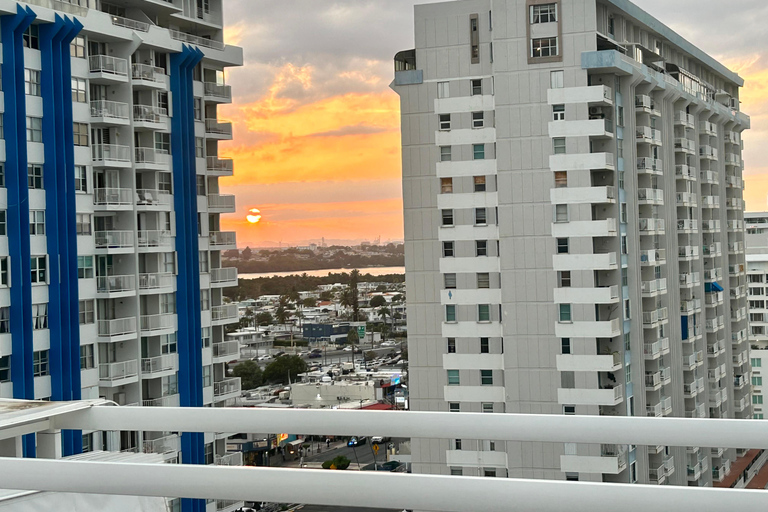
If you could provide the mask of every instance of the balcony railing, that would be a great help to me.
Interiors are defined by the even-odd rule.
[[[644,265],[656,264],[660,264],[666,261],[666,249],[651,249],[649,250],[640,250],[640,256],[641,264]]]
[[[205,133],[219,135],[232,136],[232,124],[228,122],[220,122],[215,119],[205,119]]]
[[[718,150],[708,145],[702,145],[699,149],[699,155],[704,158],[714,159],[718,159]]]
[[[695,117],[691,114],[689,114],[684,111],[676,111],[674,119],[675,124],[682,125],[693,128],[695,125]]]
[[[179,395],[176,393],[158,398],[143,400],[141,404],[145,407],[179,407]]]
[[[175,434],[156,439],[148,440],[145,439],[143,443],[143,452],[148,453],[163,454],[174,453],[180,451],[180,436]]]
[[[240,393],[241,389],[241,380],[238,376],[233,378],[229,378],[218,382],[214,382],[213,389],[214,387],[214,396],[216,397],[233,393]]]
[[[123,248],[133,248],[134,244],[134,235],[133,231],[120,231],[110,230],[108,231],[98,231],[94,232],[94,241],[96,249]]]
[[[172,201],[172,196],[168,191],[152,189],[137,189],[137,200],[136,202],[137,206],[164,206],[171,205]]]
[[[653,294],[666,291],[667,289],[667,281],[666,278],[656,279],[649,281],[641,281],[641,290],[642,294]]]
[[[124,162],[131,162],[130,153],[130,147],[128,146],[109,144],[96,144],[92,146],[92,159],[97,162],[109,161]]]
[[[147,147],[137,147],[135,150],[135,160],[137,164],[165,164],[169,163],[169,155],[167,152]]]
[[[668,319],[668,311],[666,307],[664,307],[656,310],[647,312],[643,312],[643,322],[644,326],[651,326],[664,321]]]
[[[639,219],[639,231],[644,234],[655,233],[659,233],[663,232],[665,228],[665,224],[664,219],[647,218]]]
[[[144,32],[148,32],[149,30],[150,24],[148,23],[113,15],[111,17],[113,25],[127,28],[133,30]]]
[[[129,120],[129,105],[126,103],[104,100],[96,100],[90,102],[91,117],[97,117]]]
[[[177,30],[169,29],[171,38],[177,40],[200,46],[201,46],[218,50],[225,50],[225,45],[223,42],[211,40],[211,39],[181,32]]]
[[[99,365],[99,380],[108,381],[114,381],[129,378],[138,375],[138,365],[136,360],[131,360],[129,361],[112,363]]]
[[[636,159],[637,169],[639,173],[648,172],[661,174],[663,170],[663,161],[659,159],[656,159],[648,157],[640,157]]]
[[[172,235],[170,231],[162,230],[138,230],[138,246],[142,248],[169,247],[171,246]]]
[[[236,244],[236,232],[224,232],[214,231],[209,234],[210,244],[212,247],[219,246],[227,246]]]
[[[644,188],[639,188],[638,191],[638,200],[643,203],[654,204],[663,204],[664,195],[662,190],[658,189]]]
[[[147,105],[134,105],[133,110],[133,118],[135,122],[159,123],[163,122],[167,119],[168,113],[166,108]]]
[[[215,465],[228,466],[243,466],[243,452],[234,452],[221,456],[215,456]]]
[[[98,335],[104,337],[118,336],[136,333],[136,317],[127,317],[123,318],[110,320],[98,320],[97,323]]]
[[[719,182],[719,178],[718,174],[712,171],[700,171],[700,179],[702,183],[707,184],[716,184]]]
[[[640,126],[636,128],[636,137],[639,142],[650,142],[660,144],[662,139],[661,132],[660,130],[651,128],[646,126]]]
[[[134,63],[131,68],[132,72],[132,78],[135,80],[140,80],[154,82],[163,82],[166,71],[162,68],[146,64],[138,63]]]
[[[234,266],[229,268],[217,268],[211,269],[211,283],[219,283],[236,281],[238,277],[238,270]]]
[[[686,138],[676,138],[674,142],[676,150],[688,152],[692,153],[695,152],[696,145],[694,141]]]
[[[178,364],[178,354],[165,354],[163,355],[141,359],[141,367],[142,373],[150,374],[155,373],[172,370],[176,368]]]
[[[675,166],[675,171],[676,177],[686,179],[692,180],[696,179],[696,168],[685,164],[679,164]]]
[[[233,159],[221,159],[215,156],[208,156],[207,159],[207,168],[208,172],[233,173]]]
[[[216,321],[234,319],[238,318],[238,309],[237,305],[233,304],[228,304],[224,305],[214,306],[211,309],[211,320]]]
[[[128,63],[126,59],[118,58],[105,55],[95,55],[89,57],[89,71],[92,73],[100,73],[111,74],[119,76],[128,76]]]
[[[644,344],[644,354],[647,359],[655,359],[664,354],[669,352],[669,338],[664,338],[653,342]]]
[[[135,275],[115,275],[113,276],[97,276],[96,280],[97,284],[97,293],[114,293],[135,291]]]
[[[72,0],[25,0],[26,3],[40,6],[74,15],[82,16],[86,16],[88,12],[88,7],[78,5],[77,3],[72,3]]]
[[[239,355],[240,350],[239,346],[239,342],[235,341],[228,342],[221,342],[212,344],[213,350],[213,357],[224,357],[236,355],[240,356]]]
[[[222,209],[235,209],[235,195],[224,195],[210,194],[207,196],[208,206],[209,210]]]
[[[133,204],[133,193],[131,189],[125,188],[97,188],[93,190],[93,195],[94,205],[101,206],[129,206]]]
[[[678,206],[695,206],[697,203],[697,195],[693,193],[683,192],[679,192],[676,196],[676,202]]]
[[[142,290],[148,290],[172,287],[173,286],[175,277],[173,273],[143,273],[139,275],[139,288]]]
[[[204,82],[204,95],[206,96],[220,98],[228,100],[231,100],[232,97],[231,86],[218,84],[209,82]]]
[[[175,315],[171,314],[156,314],[152,315],[141,315],[141,332],[151,332],[153,331],[169,329],[173,328],[175,323]]]
[[[635,95],[635,108],[638,109],[656,110],[654,101],[650,96],[646,95]]]

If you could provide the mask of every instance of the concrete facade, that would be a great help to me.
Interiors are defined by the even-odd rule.
[[[740,133],[749,127],[749,118],[739,111],[738,93],[744,81],[633,4],[622,0],[466,0],[417,6],[415,10],[415,49],[396,54],[393,89],[401,96],[406,267],[411,405],[413,410],[512,413],[751,418],[749,386],[733,387],[734,380],[749,375],[746,339],[747,329]],[[721,479],[737,451],[690,447],[587,445],[477,440],[413,439],[414,472],[711,486],[713,475]]]

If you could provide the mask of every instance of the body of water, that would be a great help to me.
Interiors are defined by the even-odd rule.
[[[324,277],[331,273],[348,273],[354,269],[340,268],[335,269],[328,269],[301,271],[275,272],[261,273],[239,274],[239,279],[248,279],[278,277],[307,274],[308,276],[319,277]],[[391,274],[405,274],[405,268],[401,266],[399,267],[376,267],[359,269],[361,274],[368,274],[376,276]]]

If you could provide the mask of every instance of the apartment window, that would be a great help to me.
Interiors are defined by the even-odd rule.
[[[491,320],[490,315],[490,304],[479,304],[478,307],[478,322],[488,322]]]
[[[490,273],[477,273],[476,276],[477,288],[481,289],[490,288]]]
[[[160,294],[160,314],[176,314],[176,300],[175,293]]]
[[[78,213],[76,216],[76,230],[78,235],[91,235],[92,231],[91,224],[91,214],[85,214]]]
[[[487,209],[485,208],[476,208],[475,211],[475,224],[478,225],[483,225],[487,224]]]
[[[88,125],[85,123],[78,123],[73,123],[74,135],[74,146],[88,146],[89,142]]]
[[[566,154],[566,139],[561,137],[553,138],[553,150],[554,154]]]
[[[211,343],[211,327],[203,327],[201,332],[201,336],[202,344],[203,348],[207,348],[210,347]]]
[[[27,142],[42,142],[42,118],[28,116],[26,119],[26,126]]]
[[[484,112],[480,111],[481,112],[472,112],[472,127],[475,128],[483,128],[484,124]]]
[[[194,98],[194,119],[198,121],[202,121],[202,98]]]
[[[49,375],[49,350],[43,350],[41,351],[35,351],[33,354],[33,373],[34,377],[46,376]]]
[[[79,324],[82,325],[93,324],[95,321],[95,315],[94,300],[79,300]]]
[[[451,128],[451,115],[449,114],[439,114],[439,129],[444,131],[446,130],[450,130]]]
[[[754,394],[752,397],[752,403],[756,405],[762,405],[763,403],[763,396],[761,395]]]
[[[78,279],[89,279],[94,277],[94,267],[93,256],[78,256],[77,260],[78,264]]]
[[[7,234],[7,222],[6,211],[4,210],[0,210],[0,236],[6,236]]]
[[[627,203],[623,202],[620,205],[620,222],[623,223],[627,223]]]
[[[170,133],[155,132],[155,150],[161,153],[166,154],[170,154],[170,148],[171,144],[170,139]]]
[[[482,89],[482,79],[472,79],[471,82],[471,95],[481,95],[483,94]]]
[[[172,193],[172,177],[171,173],[163,172],[157,173],[158,186],[158,190],[169,193]]]
[[[617,109],[617,126],[619,127],[623,127],[625,123],[624,116],[624,107],[622,106],[618,106]]]
[[[200,273],[208,273],[210,268],[209,259],[209,255],[208,251],[199,251],[199,267]]]
[[[555,223],[561,223],[568,222],[568,204],[559,204],[555,206]]]
[[[623,303],[624,309],[624,316],[625,320],[627,320],[631,318],[631,313],[630,300],[628,299],[624,299],[624,305]]]
[[[72,94],[72,102],[85,103],[87,102],[87,84],[86,80],[79,78],[74,78],[74,76],[71,80]]]
[[[571,343],[570,338],[561,338],[561,353],[564,354],[571,354]]]
[[[762,386],[762,376],[752,376],[752,385],[755,386]]]
[[[451,153],[451,146],[441,146],[440,149],[440,161],[443,162],[447,161],[451,161],[452,156]]]
[[[485,159],[485,145],[483,144],[473,144],[473,159],[476,160],[481,160]]]
[[[481,377],[481,384],[484,385],[493,385],[493,371],[491,370],[482,370],[480,371]]]
[[[195,140],[195,154],[196,158],[204,158],[205,156],[205,149],[204,138],[200,137],[196,137]]]
[[[443,242],[443,257],[454,257],[455,254],[454,249],[454,242],[452,241],[447,241]]]
[[[10,307],[4,307],[0,309],[0,333],[10,333]]]
[[[764,415],[761,413],[754,413],[753,417],[755,418],[753,419],[757,419],[761,420],[764,419]]]
[[[625,255],[628,254],[628,247],[627,236],[622,234],[621,239],[621,254]]]
[[[486,190],[486,177],[484,176],[476,176],[473,178],[474,188],[474,192],[485,192]]]
[[[535,58],[557,56],[558,54],[558,41],[557,37],[550,37],[548,38],[535,38],[531,40],[531,57]]]
[[[453,193],[453,179],[451,178],[441,178],[440,181],[441,189],[441,193],[444,194],[448,194]]]
[[[567,171],[554,171],[554,176],[555,188],[563,188],[567,187],[568,183],[567,176]]]
[[[94,352],[94,347],[93,343],[88,345],[84,345],[80,347],[80,366],[81,370],[93,369],[95,367]]]
[[[624,345],[625,351],[627,351],[631,350],[631,340],[630,333],[625,333],[624,336]]]
[[[446,98],[450,97],[449,88],[449,82],[438,82],[437,84],[438,98]]]
[[[454,305],[445,305],[446,322],[456,322],[456,306]]]
[[[36,70],[28,69],[24,69],[25,83],[25,94],[32,96],[41,96],[40,75],[40,71]]]
[[[210,387],[213,385],[212,378],[212,365],[208,365],[203,367],[203,387]]]
[[[482,413],[493,413],[494,411],[493,403],[482,403],[481,406]]]
[[[448,385],[460,385],[460,381],[459,370],[447,370],[447,373]]]
[[[475,64],[479,63],[479,46],[478,23],[478,18],[476,14],[475,15],[471,15],[470,20],[471,54],[471,63]]]
[[[454,222],[453,215],[453,210],[449,209],[445,209],[441,211],[442,217],[442,225],[445,226],[453,226]]]
[[[460,412],[460,403],[449,403],[449,412]]]
[[[48,303],[42,303],[38,304],[32,304],[33,326],[33,330],[43,330],[48,328]]]
[[[572,322],[572,317],[571,304],[559,304],[559,322]]]
[[[197,195],[200,196],[205,196],[206,194],[206,180],[205,176],[197,175],[196,178],[196,187]]]
[[[615,38],[615,20],[613,16],[609,16],[608,21],[608,33],[611,38]]]
[[[751,358],[750,363],[751,361],[751,367],[754,368],[758,368],[762,366],[761,364],[762,362],[761,358]]]
[[[162,253],[161,262],[161,267],[163,272],[174,274],[176,273],[176,262],[175,253],[169,253]]]
[[[624,182],[625,176],[625,172],[623,171],[619,171],[617,172],[618,176],[618,186],[620,189],[624,189],[625,181]]]
[[[454,442],[454,446],[455,450],[461,450],[462,448],[462,443],[461,439],[456,439]]]
[[[88,181],[87,176],[87,170],[86,166],[80,165],[75,165],[75,191],[80,192],[87,193],[88,189],[87,188]]]
[[[72,41],[70,45],[70,53],[71,57],[80,58],[86,58],[85,43],[85,38],[82,36],[76,36]]]
[[[553,105],[552,108],[553,117],[553,121],[561,121],[565,120],[565,105],[561,104]]]
[[[550,88],[555,89],[564,87],[564,71],[562,70],[550,71]]]
[[[163,397],[178,394],[178,374],[174,374],[167,377],[161,377],[161,392]]]
[[[454,273],[448,273],[444,274],[444,285],[445,289],[455,289],[456,287],[456,274]]]
[[[8,257],[0,257],[0,286],[9,286],[9,274],[8,261]]]
[[[11,378],[10,356],[4,356],[0,358],[0,382],[10,382]]]
[[[495,468],[484,468],[483,471],[483,476],[486,477],[495,477],[497,476],[497,472]]]
[[[548,4],[534,5],[530,6],[530,24],[549,23],[557,21],[557,3],[550,3]]]
[[[569,251],[569,242],[568,238],[558,238],[556,239],[557,249],[557,254],[567,254]]]
[[[622,267],[621,272],[622,286],[628,286],[628,274],[627,269],[626,267]]]
[[[489,353],[489,338],[485,337],[481,338],[480,339],[480,353]]]
[[[563,287],[571,287],[571,271],[558,271],[558,286],[562,288]]]
[[[28,165],[28,189],[43,189],[43,169],[42,165]]]
[[[456,353],[456,343],[455,338],[448,338],[447,341],[447,353]]]
[[[31,256],[31,281],[33,284],[37,283],[42,284],[46,283],[47,277],[47,256]]]
[[[475,240],[476,250],[476,256],[486,256],[488,255],[487,250],[487,241],[485,240],[477,240],[476,242]]]

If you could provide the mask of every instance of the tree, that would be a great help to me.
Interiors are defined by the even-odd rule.
[[[263,373],[258,364],[253,361],[245,361],[238,364],[233,370],[233,376],[241,378],[241,385],[242,389],[247,390],[256,388],[262,385],[263,381]]]
[[[372,298],[369,303],[371,307],[380,307],[386,305],[387,302],[385,298],[381,295],[377,295]]]
[[[393,302],[403,302],[405,299],[405,297],[401,294],[396,294],[392,299]]]
[[[387,323],[387,318],[392,316],[391,310],[387,307],[381,307],[378,311],[379,317],[383,320],[384,324],[382,327],[382,336],[386,342],[386,334],[389,330],[389,327]]]
[[[351,460],[341,454],[333,459],[323,462],[322,467],[324,469],[331,469],[332,465],[336,470],[345,470],[350,466]]]
[[[355,269],[350,273],[350,283],[349,287],[351,294],[351,299],[352,301],[351,306],[353,310],[353,321],[359,321],[358,285],[359,277],[360,275],[359,270]]]
[[[242,252],[241,255],[242,259],[246,261],[250,260],[252,256],[252,251],[248,245]]]
[[[355,343],[359,343],[359,338],[358,333],[356,328],[353,328],[349,330],[347,337],[347,342],[354,347]]]
[[[231,249],[233,250],[229,250],[224,253],[224,257],[230,259],[239,259],[240,255],[239,251],[236,249]]]
[[[380,285],[378,285],[376,289],[377,292],[383,292],[387,291],[387,286],[382,284]]]
[[[320,300],[323,301],[327,301],[332,300],[333,296],[332,292],[328,290],[327,290],[320,292]]]
[[[257,314],[256,317],[256,321],[258,325],[272,325],[274,322],[274,318],[270,312],[265,311]]]
[[[316,299],[313,297],[307,297],[307,298],[303,300],[303,306],[306,307],[316,307],[317,303]]]
[[[292,355],[284,355],[270,362],[264,370],[263,374],[265,382],[287,384],[289,381],[294,382],[299,374],[307,371],[307,364],[300,356]]]
[[[288,308],[289,302],[289,298],[286,294],[279,297],[278,307],[276,313],[276,319],[279,324],[286,324],[292,315]]]
[[[376,352],[372,351],[369,351],[365,352],[364,357],[365,360],[372,360],[376,359]]]

